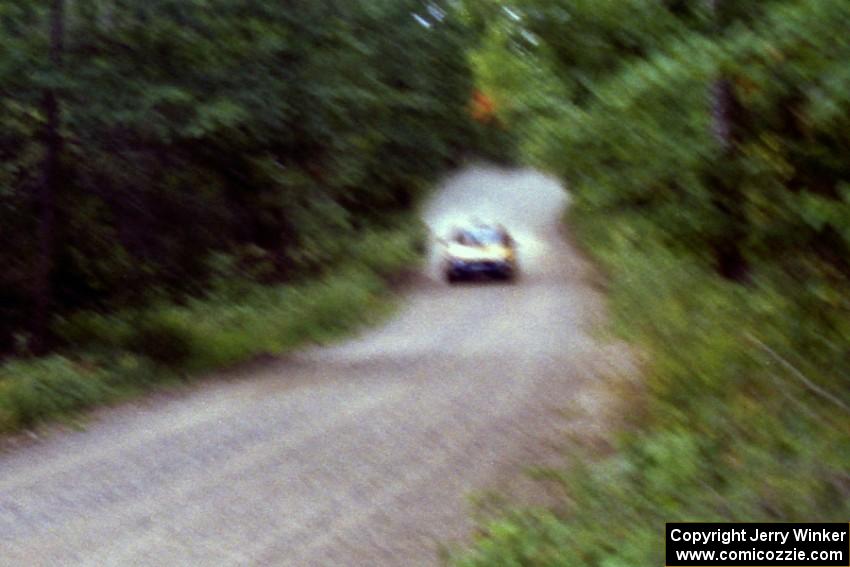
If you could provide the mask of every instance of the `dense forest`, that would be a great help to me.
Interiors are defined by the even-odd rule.
[[[106,311],[138,306],[159,298],[203,293],[216,270],[235,268],[267,282],[290,281],[328,268],[365,227],[383,224],[395,212],[409,210],[431,179],[475,147],[478,133],[468,114],[473,79],[464,55],[470,34],[436,2],[418,0],[354,2],[327,0],[268,2],[158,0],[143,3],[102,0],[4,1],[0,6],[0,218],[3,272],[0,276],[0,353],[42,353],[62,343],[55,326],[57,318],[84,309]]]
[[[482,1],[477,5],[488,30],[470,56],[483,89],[491,91],[502,118],[523,143],[526,159],[564,179],[576,200],[567,220],[582,244],[604,269],[618,335],[631,341],[647,359],[645,384],[638,390],[623,384],[623,432],[608,442],[607,457],[573,446],[570,469],[545,475],[565,490],[563,504],[548,512],[516,512],[487,526],[476,548],[457,556],[457,565],[662,565],[665,521],[845,521],[850,510],[850,214],[850,3],[840,0],[702,1],[519,0],[501,5]]]

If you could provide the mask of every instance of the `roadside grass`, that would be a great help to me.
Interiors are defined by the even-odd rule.
[[[227,367],[263,354],[281,355],[310,343],[325,344],[386,316],[392,309],[391,279],[417,266],[424,250],[425,228],[410,215],[389,228],[371,229],[349,245],[343,260],[319,277],[290,285],[264,286],[248,281],[224,281],[207,295],[182,304],[160,303],[140,311],[112,314],[85,312],[56,323],[56,330],[70,347],[51,356],[32,360],[13,360],[0,366],[0,434],[33,427],[45,421],[63,418],[89,408],[131,397],[163,384],[200,376],[212,370]]]
[[[842,311],[824,308],[833,295],[824,292],[821,298],[769,266],[762,266],[748,287],[721,282],[698,260],[658,244],[664,240],[639,215],[623,212],[592,213],[574,209],[569,220],[580,241],[608,275],[613,331],[646,351],[649,361],[642,396],[627,401],[630,425],[611,434],[615,452],[602,454],[571,446],[568,469],[549,471],[546,478],[563,486],[564,502],[551,510],[513,510],[480,526],[480,535],[468,549],[456,551],[448,561],[454,566],[577,566],[624,567],[663,565],[665,521],[846,521],[850,514],[850,375],[850,322]]]

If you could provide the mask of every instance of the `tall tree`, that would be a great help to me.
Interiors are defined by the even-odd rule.
[[[61,158],[63,143],[61,128],[61,116],[60,97],[57,83],[60,79],[63,61],[65,26],[65,0],[51,0],[48,22],[49,50],[50,67],[52,74],[51,84],[44,90],[42,106],[45,121],[43,133],[45,152],[42,179],[38,186],[38,236],[39,246],[37,266],[33,287],[35,311],[33,321],[33,349],[36,354],[41,354],[49,348],[49,323],[53,293],[52,279],[54,262],[54,251],[56,198],[61,182]]]

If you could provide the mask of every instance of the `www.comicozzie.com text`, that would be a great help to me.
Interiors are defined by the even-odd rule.
[[[732,542],[777,542],[785,545],[792,532],[796,542],[844,542],[847,535],[846,531],[824,529],[820,530],[814,530],[810,528],[787,530],[768,530],[740,528],[736,529],[719,529],[707,531],[689,531],[676,528],[669,533],[672,541],[682,541],[696,544],[703,543],[721,543],[726,545]]]

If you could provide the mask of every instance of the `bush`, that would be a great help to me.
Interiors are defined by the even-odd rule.
[[[412,234],[399,231],[388,235],[380,232],[369,232],[355,247],[352,254],[353,262],[383,277],[399,272],[415,268],[423,251],[422,237],[418,234]]]
[[[130,350],[167,367],[178,367],[184,364],[191,355],[193,350],[192,323],[179,308],[160,308],[144,315],[142,319],[138,322],[128,342]]]
[[[385,288],[381,279],[373,272],[361,268],[351,267],[340,273],[304,287],[298,291],[298,297],[293,306],[292,326],[291,330],[293,334],[309,341],[322,342],[336,337],[342,332],[352,329],[367,318],[367,314],[379,303],[379,299]]]
[[[97,345],[106,348],[124,348],[129,342],[134,333],[134,327],[129,317],[112,316],[94,312],[81,312],[68,317],[58,318],[53,327],[56,334],[60,337],[64,344],[77,348]]]
[[[645,419],[632,423],[637,428],[617,433],[613,457],[579,456],[570,470],[553,472],[570,496],[559,511],[519,511],[490,524],[472,548],[453,557],[455,565],[604,566],[658,565],[662,563],[664,521],[844,521],[850,513],[850,486],[847,482],[850,454],[846,431],[850,430],[850,404],[840,374],[850,353],[848,326],[839,313],[810,308],[811,297],[806,287],[783,278],[765,265],[748,287],[723,282],[688,255],[678,255],[657,242],[636,215],[576,210],[573,219],[580,238],[609,274],[613,321],[619,333],[646,350],[652,363],[646,372],[646,398],[634,401]],[[829,395],[818,394],[797,375]],[[610,523],[615,510],[618,525]]]
[[[103,370],[85,368],[64,357],[53,356],[48,358],[30,362],[17,361],[4,365],[0,371],[0,430],[9,430],[22,427],[28,427],[40,421],[92,406],[104,400],[110,393],[105,381],[106,375]]]

